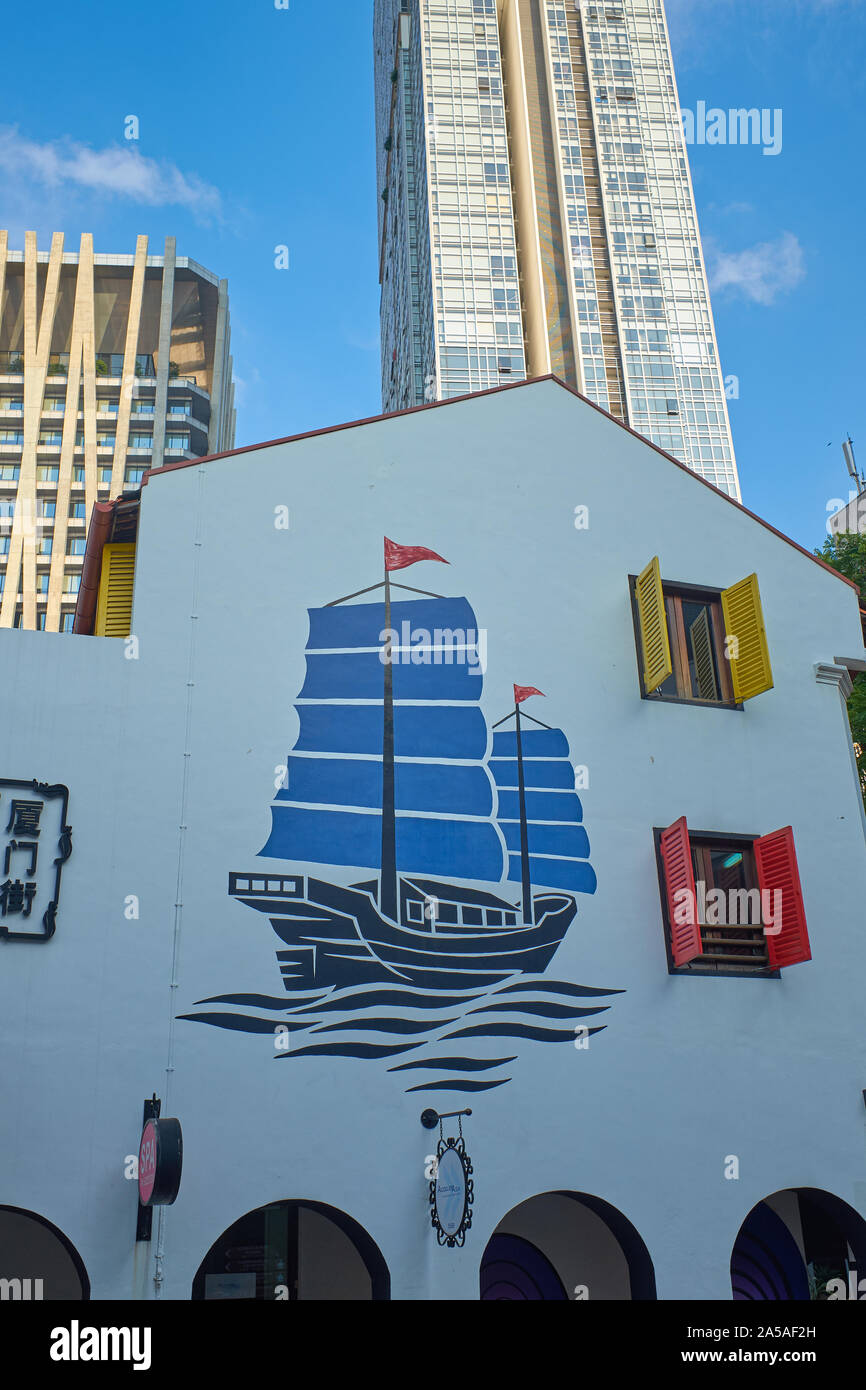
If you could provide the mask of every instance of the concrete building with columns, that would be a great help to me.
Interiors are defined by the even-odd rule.
[[[138,236],[134,254],[95,253],[92,234],[82,234],[78,250],[68,250],[63,233],[53,234],[50,250],[39,250],[36,233],[26,233],[24,250],[10,248],[7,231],[0,231],[0,627],[71,631],[80,582],[87,524],[97,502],[105,503],[138,486],[146,469],[233,447],[235,423],[227,282],[187,257],[177,257],[175,239],[167,237],[162,255],[151,255],[147,236]]]

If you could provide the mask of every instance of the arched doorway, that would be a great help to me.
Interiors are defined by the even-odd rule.
[[[792,1300],[797,1301],[824,1301],[832,1297],[848,1297],[852,1272],[854,1283],[866,1275],[866,1222],[851,1206],[832,1194],[814,1187],[780,1190],[758,1203],[749,1213],[739,1231],[731,1257],[731,1278],[734,1301]]]
[[[590,1194],[564,1191],[540,1194],[514,1207],[500,1222],[487,1245],[481,1262],[480,1293],[481,1300],[504,1301],[547,1300],[655,1300],[656,1292],[652,1262],[644,1242],[627,1218],[613,1206]]]
[[[380,1251],[365,1229],[342,1211],[316,1201],[281,1201],[249,1212],[221,1234],[204,1259],[193,1281],[192,1299],[253,1299],[261,1301],[307,1301],[386,1300],[390,1298],[390,1275]]]
[[[0,1301],[85,1301],[90,1299],[90,1282],[83,1262],[76,1249],[62,1231],[35,1212],[0,1204]]]

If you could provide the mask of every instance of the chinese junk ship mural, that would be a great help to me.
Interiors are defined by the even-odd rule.
[[[481,705],[484,641],[466,597],[444,597],[394,581],[392,574],[424,560],[448,563],[431,550],[385,542],[384,581],[310,612],[305,680],[296,705],[300,728],[285,782],[272,804],[273,830],[260,854],[274,869],[230,873],[229,894],[270,922],[281,946],[276,952],[285,995],[234,994],[198,1002],[233,1007],[182,1016],[228,1029],[272,1034],[281,1023],[289,1045],[278,1057],[332,1056],[385,1059],[411,1090],[483,1091],[508,1081],[518,1040],[571,1042],[601,1028],[582,1021],[609,1008],[597,999],[620,992],[547,980],[543,975],[577,914],[576,894],[594,894],[596,886],[566,735],[525,712],[524,702],[543,692],[515,685],[513,710],[489,729]]]

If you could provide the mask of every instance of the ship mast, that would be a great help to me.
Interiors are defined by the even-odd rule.
[[[511,719],[515,718],[518,779],[518,795],[523,918],[525,926],[534,926],[534,914],[531,885],[524,769],[523,758],[521,715],[520,704],[534,694],[543,697],[543,693],[536,688],[519,686],[514,684],[515,707],[513,713],[506,716],[493,725],[494,730]],[[549,726],[529,715],[524,715],[534,724],[546,730]]]
[[[333,601],[326,607],[334,607],[384,587],[385,646],[382,653],[384,669],[382,785],[382,834],[379,903],[380,913],[398,923],[398,887],[396,849],[394,696],[393,691],[393,645],[391,622],[391,570],[405,568],[422,560],[431,560],[447,564],[443,557],[425,547],[399,545],[385,537],[384,542],[384,581]],[[424,597],[439,599],[441,595],[395,582],[392,586]]]
[[[384,696],[382,786],[382,839],[379,911],[396,923],[398,919],[398,896],[396,858],[394,731],[393,677],[392,654],[390,648],[384,664]],[[385,611],[385,631],[391,631],[391,584],[389,571],[386,565],[384,583]]]
[[[520,703],[516,703],[514,713],[516,721],[516,737],[518,776],[518,790],[520,829],[521,874],[524,924],[534,925],[531,887],[526,806],[521,727]]]

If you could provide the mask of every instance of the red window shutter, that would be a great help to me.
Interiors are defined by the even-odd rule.
[[[759,888],[772,894],[777,890],[781,893],[781,932],[766,935],[770,967],[779,968],[810,960],[811,953],[792,828],[786,827],[754,841]],[[776,900],[770,897],[771,909]]]
[[[665,875],[673,961],[675,966],[683,966],[704,953],[697,916],[695,883],[686,817],[682,817],[661,834],[661,851]],[[686,889],[691,895],[689,899],[677,901],[676,895]]]

